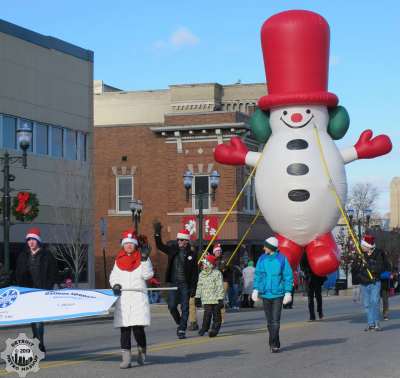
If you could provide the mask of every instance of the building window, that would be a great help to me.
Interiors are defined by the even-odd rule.
[[[203,204],[203,209],[209,209],[210,205],[210,200],[209,195],[210,191],[209,176],[194,176],[194,178],[193,193],[196,194],[193,199],[193,205],[196,210],[198,210],[200,206],[199,205],[199,195],[200,193],[207,194],[202,196]]]
[[[48,155],[48,143],[49,139],[48,135],[49,133],[49,129],[47,125],[41,124],[36,124],[34,129],[35,137],[35,152],[38,154],[44,155]]]
[[[51,156],[58,158],[62,158],[63,154],[63,129],[59,127],[53,126],[51,128]]]
[[[3,146],[4,148],[8,148],[15,149],[16,147],[16,132],[17,118],[9,116],[3,116]]]
[[[256,210],[256,206],[255,185],[254,177],[252,177],[251,181],[246,187],[244,193],[244,211],[250,212],[254,212]]]
[[[76,160],[77,158],[77,135],[76,131],[67,129],[64,129],[64,158],[70,160]]]
[[[84,133],[80,132],[78,132],[78,138],[77,142],[78,156],[77,155],[78,160],[82,161],[86,161],[86,136]]]
[[[117,212],[130,212],[129,202],[133,197],[133,176],[117,176],[117,187],[116,189],[117,197],[116,201],[117,205]]]

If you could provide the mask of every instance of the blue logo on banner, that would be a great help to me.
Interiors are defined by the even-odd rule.
[[[9,289],[0,295],[0,309],[2,309],[8,307],[14,303],[17,299],[19,293],[18,290],[14,289]]]

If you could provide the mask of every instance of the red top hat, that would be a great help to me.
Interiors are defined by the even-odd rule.
[[[292,10],[277,14],[269,18],[263,25],[261,32],[261,39],[268,91],[268,95],[261,97],[258,102],[258,106],[264,110],[274,107],[300,104],[305,105],[312,104],[333,107],[337,105],[338,99],[336,95],[327,92],[329,61],[329,42],[330,36],[329,25],[323,17],[313,12],[301,10]]]

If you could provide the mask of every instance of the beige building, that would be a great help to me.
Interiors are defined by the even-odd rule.
[[[11,155],[21,156],[16,140],[16,127],[22,123],[28,123],[33,129],[33,139],[28,154],[28,167],[24,170],[19,164],[13,164],[9,170],[17,179],[11,183],[14,197],[18,191],[27,190],[37,194],[40,204],[40,214],[31,224],[16,222],[11,228],[10,238],[11,244],[11,266],[15,263],[16,254],[24,241],[24,235],[29,227],[36,226],[41,228],[43,241],[53,244],[71,245],[77,237],[87,246],[91,245],[90,219],[92,208],[89,192],[90,182],[91,151],[93,126],[93,52],[52,37],[42,35],[7,22],[0,19],[0,157],[6,149]],[[94,283],[93,270],[85,268],[81,280]],[[88,253],[90,267],[91,253]],[[4,235],[1,231],[0,235],[1,241]],[[76,224],[83,223],[82,227]]]
[[[394,177],[391,182],[390,187],[390,221],[389,225],[390,229],[399,228],[400,228],[400,177]]]

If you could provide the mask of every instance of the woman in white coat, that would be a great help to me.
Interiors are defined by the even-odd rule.
[[[132,231],[128,230],[122,234],[121,249],[116,257],[114,266],[110,276],[110,284],[115,295],[119,296],[116,305],[114,315],[114,326],[120,328],[121,332],[121,340],[122,360],[120,367],[124,369],[131,367],[131,334],[133,334],[138,346],[138,354],[137,361],[140,365],[144,364],[146,353],[146,338],[144,327],[150,325],[150,309],[147,290],[146,280],[150,279],[154,276],[152,265],[149,257],[150,249],[148,245],[143,245],[139,251],[138,246],[138,240]],[[124,289],[133,289],[136,291],[124,291]]]

